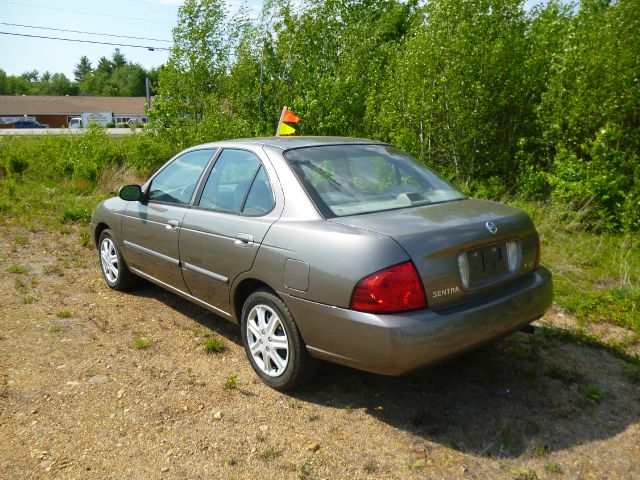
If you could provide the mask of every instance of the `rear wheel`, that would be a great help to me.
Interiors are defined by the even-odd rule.
[[[105,229],[100,236],[98,246],[100,262],[102,269],[103,278],[109,287],[115,290],[122,291],[129,289],[135,285],[137,278],[128,269],[118,248],[111,230]]]
[[[253,368],[261,379],[268,385],[277,390],[288,390],[298,387],[311,378],[317,369],[317,361],[309,355],[292,315],[282,300],[267,289],[260,289],[250,295],[243,306],[241,326],[243,345]]]

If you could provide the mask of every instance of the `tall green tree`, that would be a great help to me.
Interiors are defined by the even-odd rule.
[[[159,91],[156,100],[155,117],[160,116],[163,122],[171,122],[186,116],[196,123],[201,122],[208,111],[215,113],[222,99],[221,92],[229,60],[229,48],[226,21],[226,7],[222,0],[188,0],[179,8],[177,25],[173,31],[173,46],[166,66],[159,74]]]
[[[76,66],[73,72],[74,76],[76,82],[81,83],[86,76],[92,72],[92,66],[90,61],[87,56],[82,56],[79,62]]]

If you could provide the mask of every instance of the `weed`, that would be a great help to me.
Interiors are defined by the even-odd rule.
[[[7,270],[8,273],[17,274],[25,274],[30,270],[27,266],[19,264],[12,264]]]
[[[208,338],[204,343],[204,349],[207,354],[218,353],[224,352],[227,347],[223,340],[213,337],[215,338]]]
[[[540,355],[536,346],[530,345],[521,345],[511,351],[511,354],[516,358],[523,360],[536,362],[540,360]]]
[[[37,301],[37,297],[29,295],[30,296],[25,296],[23,299],[23,303],[26,304],[32,304],[36,302]]]
[[[79,229],[78,234],[80,241],[81,246],[85,248],[92,248],[92,244],[90,232],[85,228],[84,228],[80,230]]]
[[[24,246],[28,245],[28,241],[27,237],[21,235],[17,235],[19,236],[14,237],[13,241],[15,245]]]
[[[226,380],[224,385],[225,387],[226,388],[230,390],[235,389],[237,388],[238,380],[238,375],[236,374],[231,374]]]
[[[265,461],[271,461],[278,457],[281,453],[281,452],[277,450],[273,447],[271,447],[259,454],[259,458]]]
[[[376,462],[374,460],[370,460],[363,466],[363,470],[367,473],[371,474],[376,473],[378,467],[377,466]]]
[[[514,471],[514,480],[536,480],[539,478],[538,477],[535,471],[527,468],[519,468]]]
[[[49,330],[50,333],[58,333],[63,329],[58,325],[53,325]]]
[[[226,460],[225,459],[225,464],[229,466],[233,466],[237,465],[238,461],[235,458],[231,457]]]
[[[579,391],[582,396],[588,400],[594,403],[599,403],[609,394],[604,391],[594,384],[585,384],[579,386]]]
[[[14,282],[14,286],[17,291],[21,293],[25,293],[29,290],[25,282],[20,278],[16,278]]]
[[[82,206],[72,206],[74,207],[69,207],[63,210],[60,217],[60,222],[66,224],[73,223],[88,224],[91,218],[91,214],[90,210],[86,207]]]
[[[550,451],[551,450],[549,445],[544,444],[537,442],[534,448],[534,452],[533,452],[536,457],[544,457],[548,455],[549,455]]]
[[[145,337],[134,336],[133,340],[133,344],[134,348],[139,349],[139,350],[148,348],[151,344],[151,340]]]
[[[561,473],[561,468],[559,464],[555,462],[550,462],[544,465],[545,470],[551,473]]]
[[[623,373],[625,377],[629,382],[634,383],[640,383],[640,366],[634,365],[624,365],[623,369]]]
[[[62,274],[60,266],[57,264],[53,265],[47,265],[43,267],[43,273],[48,275],[51,274],[55,274],[60,275]]]
[[[71,312],[68,311],[68,310],[64,310],[56,313],[56,316],[59,318],[67,318],[71,317]]]
[[[517,444],[513,434],[510,429],[505,429],[500,439],[500,446],[502,450],[506,450],[508,452],[512,455],[516,454],[518,450]]]
[[[305,463],[301,464],[299,468],[298,475],[298,479],[301,480],[309,480],[311,477],[311,470],[309,464],[305,462]]]
[[[547,367],[546,373],[549,377],[560,380],[566,384],[570,384],[578,382],[581,376],[576,372],[565,368],[555,364],[552,364]]]
[[[424,459],[420,459],[410,464],[409,463],[409,468],[413,470],[418,470],[424,468],[426,464],[426,460]]]

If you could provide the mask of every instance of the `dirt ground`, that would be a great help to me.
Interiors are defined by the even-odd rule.
[[[0,227],[0,479],[52,478],[143,479],[285,478],[314,479],[406,478],[435,479],[640,479],[640,386],[628,375],[628,365],[608,351],[547,338],[539,331],[533,335],[518,333],[494,345],[409,376],[388,378],[326,364],[312,383],[296,393],[281,394],[260,383],[246,360],[235,326],[182,299],[147,283],[127,295],[109,290],[101,278],[95,251],[81,245],[77,231],[65,234]],[[223,353],[207,354],[202,346],[207,338],[222,338],[228,347]],[[562,325],[572,321],[554,310],[546,319]],[[147,348],[135,348],[134,337],[151,340]]]

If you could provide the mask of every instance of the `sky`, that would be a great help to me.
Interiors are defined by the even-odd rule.
[[[146,46],[169,48],[172,43],[159,40],[172,40],[172,29],[176,23],[178,9],[183,0],[92,0],[75,1],[63,0],[58,1],[38,0],[0,0],[0,32],[14,33]],[[130,62],[141,64],[146,69],[159,66],[166,62],[169,52],[161,50],[150,51],[145,48],[82,43],[0,34],[0,69],[11,75],[19,75],[26,71],[37,70],[41,73],[48,71],[52,73],[61,72],[73,81],[73,71],[81,56],[86,55],[95,67],[102,55],[110,59],[115,48],[119,48]],[[143,37],[157,40],[146,40],[93,35],[25,27],[15,25],[23,25],[134,37]],[[258,10],[262,4],[262,0],[249,0],[247,5]],[[238,1],[228,2],[233,10]]]
[[[43,0],[0,0],[0,32],[124,44],[146,47],[169,48],[172,29],[176,24],[178,8],[185,0],[89,0],[77,1],[61,0],[57,1]],[[27,71],[37,70],[41,73],[48,71],[52,73],[62,72],[72,81],[74,77],[73,71],[81,56],[86,55],[95,67],[102,55],[110,59],[115,48],[119,48],[130,62],[137,63],[148,69],[162,65],[168,58],[168,51],[126,46],[104,45],[0,34],[0,68],[10,75],[19,75]],[[263,0],[246,0],[248,7],[256,13],[260,10]],[[59,31],[60,29],[114,35],[105,36]],[[236,11],[242,0],[228,0],[231,10]],[[526,0],[525,4],[528,9],[541,0]],[[125,38],[121,37],[143,37],[147,39]]]

